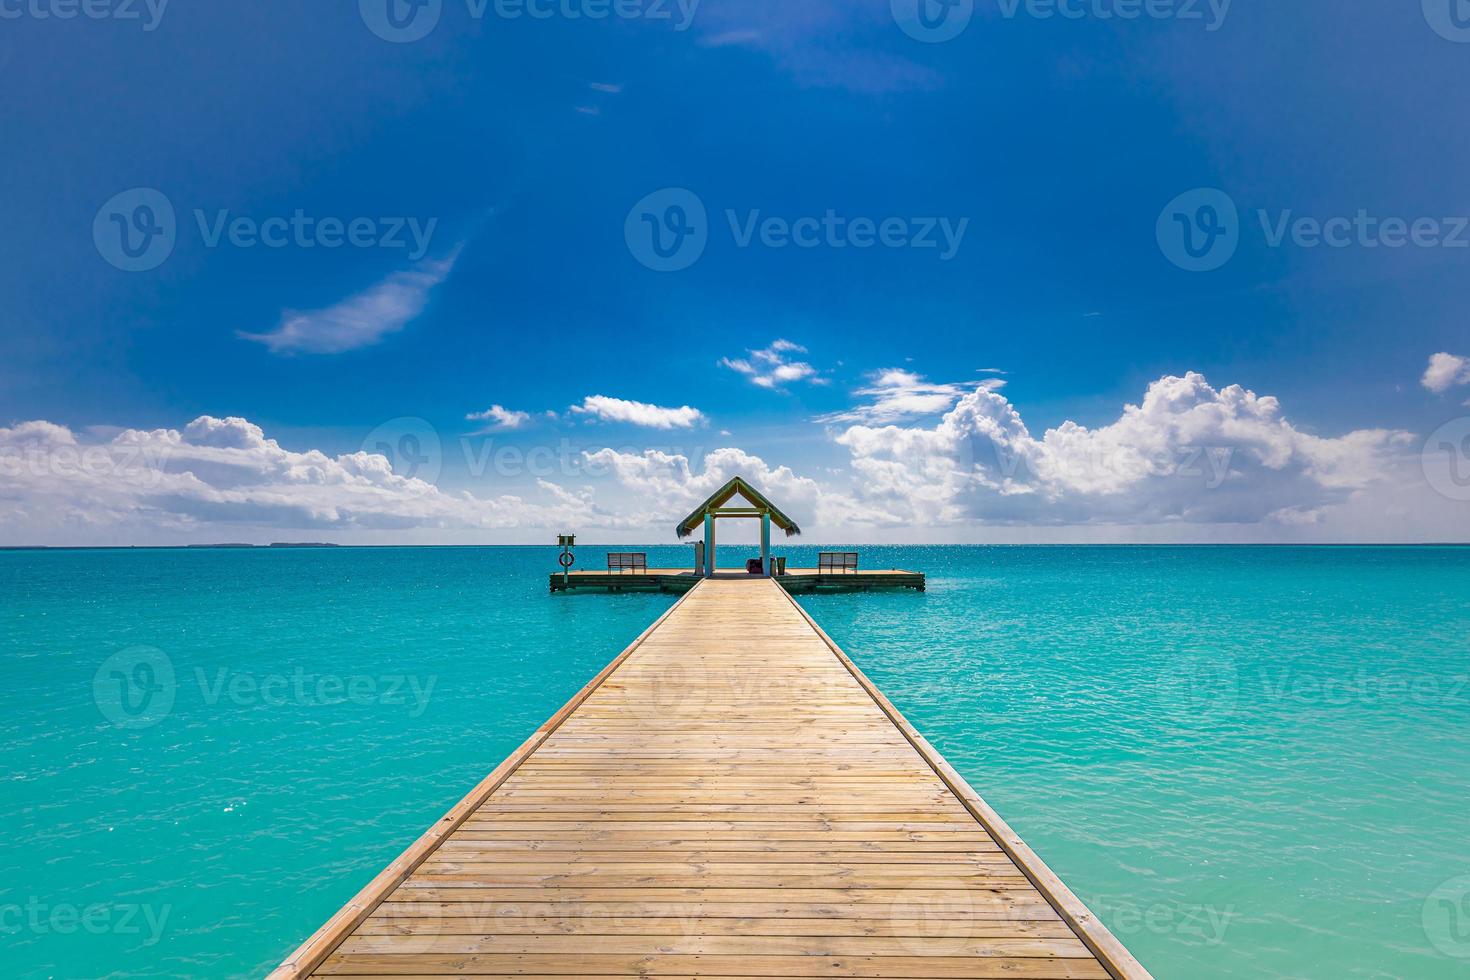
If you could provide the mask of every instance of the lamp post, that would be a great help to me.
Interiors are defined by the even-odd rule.
[[[562,568],[564,589],[568,587],[569,579],[569,570],[576,560],[572,550],[575,543],[575,535],[571,534],[558,535],[558,545],[563,549],[558,561]]]

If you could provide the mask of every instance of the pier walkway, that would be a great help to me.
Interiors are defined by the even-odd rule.
[[[1149,975],[905,720],[773,579],[702,579],[541,729],[271,975],[274,980],[303,977],[627,977],[1142,978]]]

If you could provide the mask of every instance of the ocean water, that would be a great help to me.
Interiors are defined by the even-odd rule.
[[[1159,978],[1451,978],[1470,974],[1470,548],[1267,548],[863,547],[865,565],[926,570],[928,592],[806,596],[800,602]],[[250,977],[266,972],[451,805],[673,601],[665,595],[547,595],[554,548],[0,552],[0,973],[8,977]],[[649,548],[651,564],[685,564],[688,547]],[[794,564],[812,563],[813,548],[784,547]],[[602,550],[582,547],[578,567],[597,567]],[[745,549],[722,548],[722,564],[733,564]]]

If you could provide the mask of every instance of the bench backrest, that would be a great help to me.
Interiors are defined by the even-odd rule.
[[[820,552],[819,557],[819,571],[846,570],[858,571],[859,552]]]
[[[624,570],[647,571],[646,558],[646,553],[608,553],[607,560],[608,571],[620,571]]]

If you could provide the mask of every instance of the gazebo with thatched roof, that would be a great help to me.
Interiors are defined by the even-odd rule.
[[[770,530],[773,523],[789,537],[801,534],[799,526],[783,513],[763,495],[742,478],[738,476],[733,478],[697,508],[676,527],[679,538],[689,537],[702,523],[704,531],[703,575],[707,578],[714,576],[717,567],[715,559],[716,544],[715,521],[720,518],[736,518],[759,519],[761,523],[761,569],[764,576],[772,576],[772,564],[770,556]],[[738,494],[751,506],[747,507],[731,507],[725,506]]]

